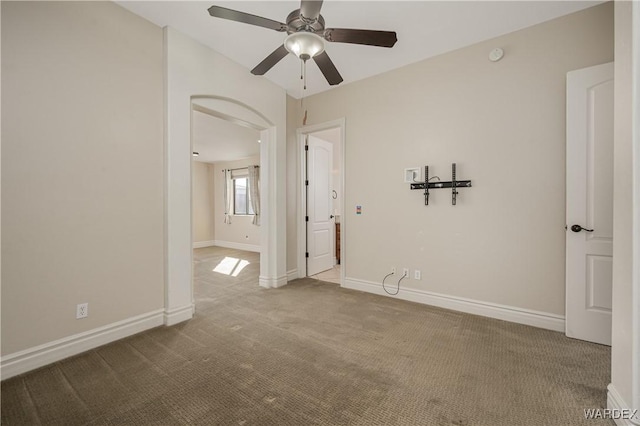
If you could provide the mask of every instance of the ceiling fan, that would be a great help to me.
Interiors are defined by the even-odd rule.
[[[323,0],[301,0],[300,8],[291,12],[286,19],[286,24],[266,18],[218,6],[212,6],[207,10],[211,16],[263,27],[288,34],[283,44],[270,54],[250,72],[255,75],[263,75],[268,71],[289,53],[293,54],[304,62],[312,58],[323,74],[330,85],[337,85],[344,80],[324,49],[324,41],[368,45],[392,48],[397,40],[396,32],[358,29],[325,28],[325,21],[320,12]]]

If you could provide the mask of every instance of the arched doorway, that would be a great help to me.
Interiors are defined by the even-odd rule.
[[[167,140],[166,225],[167,223],[166,260],[165,325],[172,325],[190,319],[193,315],[195,307],[192,281],[193,277],[192,262],[193,256],[191,204],[191,160],[192,156],[191,137],[185,141],[181,139]],[[278,244],[277,232],[283,233],[276,225],[276,208],[277,200],[275,191],[277,176],[275,172],[276,160],[274,153],[276,141],[276,126],[265,116],[250,106],[231,98],[213,95],[192,95],[187,113],[184,117],[190,130],[191,113],[194,109],[237,124],[253,128],[260,132],[261,187],[261,225],[260,234],[261,240],[259,285],[268,288],[278,287],[286,284],[286,273],[283,278],[277,271],[282,268],[280,257],[284,258],[284,251]]]
[[[260,163],[266,166],[261,167],[261,176],[268,170],[270,137],[268,129],[274,126],[266,117],[254,109],[242,103],[232,99],[211,95],[196,95],[191,97],[191,111],[202,113],[233,124],[255,130],[259,132],[261,142],[260,147]],[[267,226],[260,226],[260,263],[261,267],[259,283],[266,288],[271,286],[266,278],[270,252],[267,244],[269,236]],[[269,199],[262,189],[264,180],[261,178],[261,211],[269,212]],[[192,146],[191,151],[193,151],[193,130],[192,133]],[[264,213],[260,214],[264,219]],[[266,266],[263,271],[263,264]]]

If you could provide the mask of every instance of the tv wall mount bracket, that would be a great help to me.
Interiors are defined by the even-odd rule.
[[[437,177],[429,178],[429,166],[424,166],[424,182],[412,183],[410,185],[410,190],[415,190],[424,189],[424,204],[429,206],[429,190],[432,189],[451,188],[452,192],[452,205],[456,205],[458,192],[458,188],[471,187],[471,180],[456,180],[456,163],[452,163],[452,181],[443,181],[431,182],[429,180]]]

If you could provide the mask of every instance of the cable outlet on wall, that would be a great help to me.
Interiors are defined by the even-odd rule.
[[[396,267],[391,267],[391,273],[394,274],[396,273]]]
[[[403,276],[404,276],[408,279],[410,279],[409,274],[409,269],[407,268],[403,268]]]
[[[417,280],[421,280],[421,271],[419,270],[415,270],[414,273],[414,279]]]
[[[404,179],[405,183],[413,183],[419,181],[421,178],[421,169],[418,167],[414,167],[412,168],[408,168],[404,169]]]
[[[76,315],[76,319],[80,319],[85,318],[88,316],[88,303],[82,303],[77,305]]]

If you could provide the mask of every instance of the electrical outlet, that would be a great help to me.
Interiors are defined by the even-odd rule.
[[[396,273],[396,267],[391,267],[391,273],[394,274]]]
[[[80,319],[85,318],[88,316],[88,303],[82,303],[77,305],[76,315],[76,319]]]
[[[407,268],[403,268],[403,276],[405,276],[408,280],[409,278],[409,269]]]
[[[421,280],[421,271],[419,270],[415,270],[414,273],[414,279],[417,280]]]

